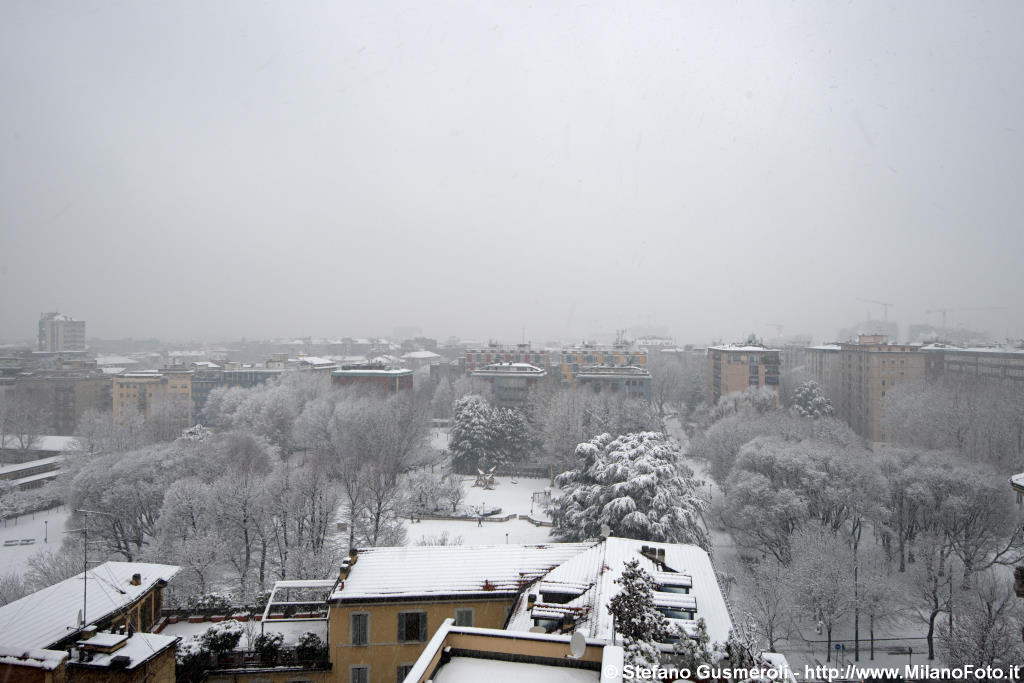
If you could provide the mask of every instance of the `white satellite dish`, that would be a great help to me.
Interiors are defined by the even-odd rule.
[[[586,639],[582,632],[577,631],[573,633],[569,645],[570,653],[570,657],[574,659],[579,659],[585,654],[586,646]]]

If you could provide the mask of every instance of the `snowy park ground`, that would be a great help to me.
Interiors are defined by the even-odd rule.
[[[407,544],[415,544],[423,537],[435,539],[446,531],[450,538],[461,538],[462,545],[502,544],[551,542],[550,527],[535,525],[525,520],[515,519],[503,522],[487,521],[479,523],[475,517],[467,520],[451,520],[429,519],[413,522],[406,519]],[[475,510],[500,508],[501,512],[494,517],[504,517],[508,515],[527,515],[536,520],[550,521],[550,517],[540,505],[533,504],[533,493],[546,490],[550,485],[550,479],[501,476],[495,478],[494,488],[490,491],[474,485],[475,477],[467,476],[462,478],[465,496],[459,508],[459,515],[472,514]],[[440,453],[448,449],[449,433],[447,428],[433,428],[430,433],[429,442],[432,448]]]
[[[427,519],[413,523],[406,520],[407,543],[414,544],[424,537],[435,538],[447,530],[450,537],[461,537],[463,545],[551,542],[550,527],[536,526],[527,520],[515,519],[503,522],[489,521],[478,522],[475,518],[467,520],[441,520]],[[466,495],[461,507],[463,513],[468,510],[501,508],[501,513],[496,517],[504,517],[510,514],[527,515],[536,520],[550,521],[550,517],[540,506],[532,503],[533,492],[543,491],[549,486],[550,480],[542,478],[515,478],[502,476],[496,477],[493,491],[473,486],[475,477],[464,477],[463,484]]]
[[[26,570],[28,559],[39,551],[59,549],[65,537],[66,524],[70,516],[65,506],[61,506],[44,511],[28,514],[0,522],[0,575],[14,572],[21,574]],[[32,539],[32,544],[22,545],[20,541]],[[4,544],[16,540],[20,544],[8,546]]]

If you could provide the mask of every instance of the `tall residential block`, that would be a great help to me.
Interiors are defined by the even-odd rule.
[[[708,347],[707,361],[708,365],[708,399],[712,405],[728,395],[745,391],[746,389],[764,387],[774,391],[778,402],[780,367],[780,350],[750,343],[738,345],[734,344]]]
[[[85,321],[77,321],[66,315],[55,312],[48,312],[41,315],[38,327],[38,351],[49,352],[72,351],[82,351],[86,349],[85,336]]]

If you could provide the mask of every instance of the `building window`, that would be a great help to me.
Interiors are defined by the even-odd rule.
[[[403,683],[413,667],[410,663],[405,665],[399,665],[397,668],[397,683]]]
[[[363,646],[369,644],[369,613],[353,613],[351,616],[351,644],[354,646]]]
[[[350,683],[369,683],[369,666],[354,666],[350,668]]]
[[[425,612],[404,612],[398,614],[398,642],[425,642],[427,629],[427,616]]]
[[[472,627],[474,624],[474,610],[471,608],[461,608],[455,610],[455,625],[458,626]]]

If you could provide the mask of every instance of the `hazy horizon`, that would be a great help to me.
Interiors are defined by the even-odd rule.
[[[945,307],[948,326],[988,330],[998,339],[1024,337],[1021,269],[1024,150],[1019,125],[1024,109],[1017,71],[1024,55],[1017,33],[1024,11],[1020,3],[780,3],[760,4],[612,3],[528,5],[495,2],[254,4],[241,2],[149,4],[10,2],[0,6],[0,141],[0,339],[32,339],[41,312],[57,310],[87,322],[88,337],[176,340],[391,335],[395,327],[419,327],[424,335],[513,342],[609,336],[617,329],[661,328],[681,342],[736,341],[749,334],[806,333],[824,342],[855,321],[883,317],[882,307],[861,299],[893,302],[889,320],[939,325]]]

